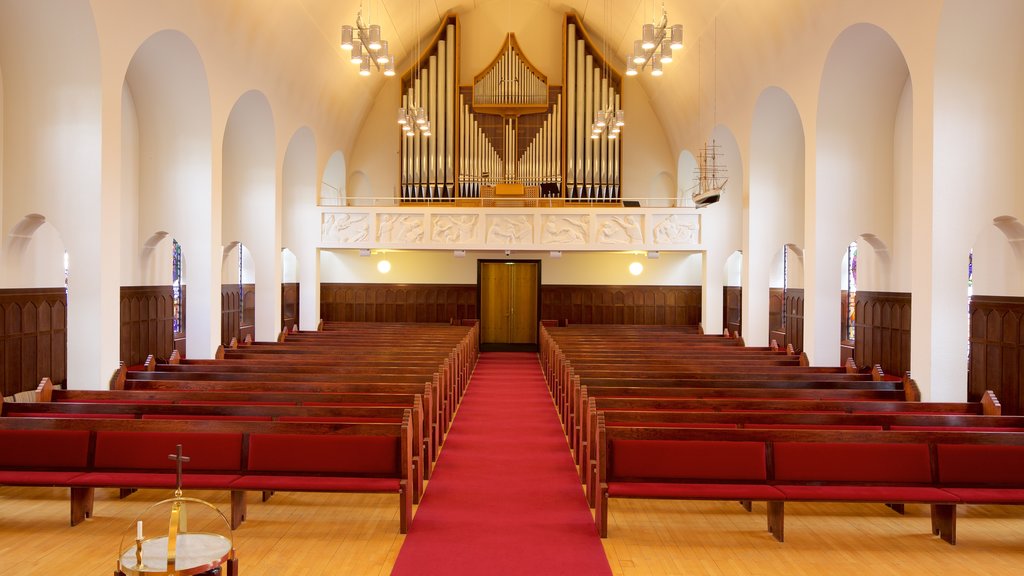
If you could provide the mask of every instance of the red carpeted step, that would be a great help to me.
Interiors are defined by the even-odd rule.
[[[486,353],[482,354],[393,571],[392,575],[498,575],[611,574],[566,441],[534,353]]]

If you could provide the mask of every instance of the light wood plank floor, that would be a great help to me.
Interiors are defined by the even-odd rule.
[[[755,503],[751,514],[733,502],[688,502],[645,500],[612,500],[609,538],[603,542],[614,574],[624,576],[652,575],[920,575],[1024,575],[1024,508],[987,506],[961,507],[958,525],[959,544],[952,547],[932,536],[926,506],[908,506],[908,515],[901,517],[881,505],[787,504],[786,543],[776,543],[766,531],[764,504]],[[234,535],[242,576],[285,575],[388,575],[404,538],[398,534],[397,503],[392,495],[277,493],[268,503],[259,502],[256,494],[249,495],[249,518]],[[74,528],[68,526],[67,490],[0,487],[0,576],[51,575],[110,575],[115,567],[117,551],[123,532],[132,533],[134,519],[151,504],[168,496],[166,491],[143,490],[121,501],[114,490],[97,490],[95,517]],[[226,513],[229,508],[227,493],[194,491],[186,495],[210,500]]]

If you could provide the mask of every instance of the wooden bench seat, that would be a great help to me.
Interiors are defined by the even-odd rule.
[[[602,413],[598,418],[598,477],[596,521],[600,536],[607,537],[608,502],[611,497],[745,500],[765,500],[768,507],[767,528],[778,541],[784,541],[784,502],[796,501],[918,503],[931,505],[933,533],[954,545],[957,503],[1024,504],[1024,432],[997,433],[952,431],[928,432],[824,430],[743,430],[605,426]]]
[[[256,490],[390,492],[399,494],[401,533],[407,532],[413,511],[410,489],[412,446],[409,430],[411,411],[401,424],[354,424],[215,421],[190,421],[184,428],[181,421],[18,418],[0,418],[0,476],[6,483],[25,485],[68,486],[71,490],[71,525],[75,525],[92,515],[94,488],[173,488],[175,484],[174,463],[166,458],[178,443],[191,459],[181,478],[184,488],[230,490],[232,494],[232,528],[237,528],[246,516],[245,491]],[[50,473],[47,477],[32,473]]]

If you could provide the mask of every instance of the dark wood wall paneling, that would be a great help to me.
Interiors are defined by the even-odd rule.
[[[299,294],[300,292],[298,283],[283,283],[281,287],[281,312],[282,316],[281,320],[282,328],[287,328],[290,330],[295,326],[299,324]]]
[[[149,354],[154,354],[159,361],[166,361],[175,347],[176,338],[173,332],[173,316],[174,312],[172,290],[170,284],[165,286],[135,286],[121,287],[120,296],[120,360],[131,366],[142,365]],[[177,336],[182,339],[183,334]]]
[[[862,291],[856,293],[854,360],[859,367],[870,367],[879,364],[886,374],[901,376],[910,370],[911,316],[911,294],[905,293]]]
[[[221,297],[222,315],[222,344],[227,346],[232,338],[236,338],[242,343],[247,335],[255,339],[255,284],[241,284],[241,293],[237,284],[222,285]]]
[[[730,334],[734,334],[738,333],[742,336],[742,288],[738,286],[725,286],[723,289],[723,327],[729,330]]]
[[[1004,414],[1024,414],[1024,298],[1015,297],[972,296],[969,307],[970,323],[970,355],[968,381],[968,398],[977,401],[985,390],[993,390],[1001,402]]]
[[[65,384],[67,376],[67,300],[65,288],[53,288],[0,290],[0,380],[0,387],[4,396],[10,396],[18,392],[35,389],[43,377],[49,377],[56,384]]]
[[[325,283],[321,286],[321,315],[324,320],[334,321],[389,322],[424,322],[429,323],[457,321],[478,318],[476,285],[392,284],[371,284]]]
[[[849,294],[847,290],[841,290],[840,295],[839,317],[840,321],[840,359],[841,365],[845,365],[848,359],[852,359],[855,354],[855,349],[854,342],[848,339],[848,335],[847,331],[848,325],[848,316]]]
[[[610,286],[542,285],[540,318],[576,324],[583,323],[653,324],[668,325],[696,325],[700,322],[701,290],[699,286],[670,287],[664,286]],[[477,318],[477,285],[331,284],[321,284],[321,314],[325,320],[356,321],[445,322]]]
[[[769,332],[768,337],[770,342],[774,340],[781,347],[785,347],[786,330],[785,321],[783,317],[783,312],[785,297],[785,292],[783,288],[775,288],[769,287]]]

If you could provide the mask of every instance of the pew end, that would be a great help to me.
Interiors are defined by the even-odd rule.
[[[807,352],[801,352],[800,355],[800,364],[798,364],[802,367],[809,367],[810,365],[809,359],[806,353]]]
[[[884,372],[879,364],[875,364],[871,369],[872,381],[882,381],[884,378]]]
[[[909,371],[904,374],[902,385],[906,400],[913,402],[921,402],[921,392],[916,382],[912,379]]]
[[[124,390],[127,374],[127,366],[122,360],[119,364],[119,368],[115,371],[110,380],[109,385],[109,390]]]
[[[54,385],[49,377],[43,377],[36,389],[36,402],[51,402],[52,400]]]
[[[175,365],[180,365],[181,361],[181,356],[179,351],[176,349],[171,352],[171,354],[168,359],[168,364]]]
[[[148,354],[143,365],[143,370],[150,372],[155,371],[156,363],[157,363],[156,359],[153,354]]]
[[[217,346],[217,348],[215,352],[214,358],[220,360],[224,360],[225,356],[224,346],[222,344]]]
[[[786,345],[786,351],[787,355],[796,355],[796,352],[794,347],[791,342]]]
[[[285,342],[287,338],[288,330],[287,326],[285,326],[279,334],[276,341],[279,343],[281,343]]]
[[[986,390],[982,396],[981,401],[983,411],[983,415],[1002,415],[1001,403],[1000,402],[992,390]]]
[[[228,349],[235,350],[238,348],[238,341],[237,337],[232,337],[229,343],[228,348]]]
[[[855,362],[851,356],[847,360],[844,366],[847,373],[853,374],[858,372],[858,368]]]
[[[781,349],[780,348],[776,339],[771,339],[770,344],[770,349],[773,351],[778,351]]]

